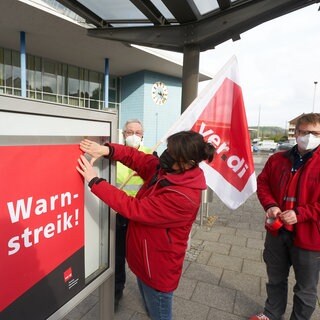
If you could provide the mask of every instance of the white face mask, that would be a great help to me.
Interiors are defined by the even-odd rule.
[[[320,144],[320,137],[316,137],[316,136],[310,133],[310,134],[303,136],[298,136],[296,140],[297,140],[298,147],[302,150],[306,151],[307,150],[311,150],[319,146]]]
[[[131,135],[125,138],[125,143],[126,145],[131,147],[138,148],[140,146],[142,139],[142,138],[134,134],[135,135]]]

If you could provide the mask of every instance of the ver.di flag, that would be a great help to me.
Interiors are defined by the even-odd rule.
[[[212,143],[216,148],[215,160],[209,164],[203,161],[200,165],[205,174],[207,184],[229,208],[236,209],[246,201],[248,197],[256,191],[256,179],[252,157],[251,146],[241,87],[239,81],[239,76],[237,60],[234,55],[213,79],[209,83],[196,99],[190,105],[167,133],[161,140],[161,142],[165,141],[167,137],[177,132],[184,130],[192,130],[198,132],[204,136],[207,141]]]

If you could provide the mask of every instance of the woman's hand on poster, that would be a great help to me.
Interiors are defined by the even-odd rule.
[[[94,177],[97,177],[97,174],[90,163],[82,154],[78,160],[79,165],[76,168],[79,173],[83,176],[86,181],[86,182],[90,182]]]
[[[88,139],[85,139],[80,142],[80,149],[91,156],[90,165],[91,163],[92,166],[96,159],[97,159],[102,156],[108,156],[109,154],[109,147],[107,146],[101,145],[95,142]]]

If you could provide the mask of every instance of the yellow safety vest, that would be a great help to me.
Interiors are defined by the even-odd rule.
[[[143,180],[140,176],[136,175],[131,177],[131,178],[127,183],[122,189],[124,191],[129,195],[131,196],[135,196],[140,188],[144,181]],[[116,183],[118,188],[122,185],[124,181],[126,181],[128,177],[132,172],[133,170],[125,166],[121,163],[117,161],[116,170],[116,178],[117,176]],[[139,146],[139,151],[150,154],[151,153],[151,149],[143,146]]]

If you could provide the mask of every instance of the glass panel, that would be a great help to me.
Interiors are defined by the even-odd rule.
[[[116,80],[117,78],[113,76],[109,76],[109,88],[116,88]]]
[[[57,86],[56,67],[55,62],[49,60],[43,59],[43,80],[42,78],[43,86],[43,92],[51,93],[52,94],[56,94],[57,92]],[[54,100],[49,100],[51,101],[55,101],[55,97]]]
[[[104,74],[102,73],[81,68],[34,56],[27,54],[27,96],[32,99],[43,100],[67,104],[89,108],[102,109],[104,105]],[[20,56],[19,52],[6,49],[0,47],[0,93],[21,95],[21,85]],[[109,96],[112,103],[118,103],[119,82],[117,77],[109,76],[110,86]]]
[[[109,89],[109,103],[112,102],[116,102],[116,91],[113,89]]]
[[[89,97],[88,90],[89,85],[88,80],[88,70],[80,68],[80,96],[83,100],[84,102],[84,99]],[[80,106],[84,106],[83,104]]]
[[[99,109],[99,106],[97,102],[92,100],[99,100],[100,98],[100,91],[99,76],[99,72],[89,71],[89,92],[90,104],[90,108]]]
[[[85,69],[84,72],[84,85],[83,89],[84,95],[84,107],[89,108],[89,70]]]
[[[64,6],[55,0],[41,0],[46,3],[56,10],[57,12],[61,13],[66,16],[70,18],[80,22],[85,23],[85,19],[79,16],[75,13]]]
[[[79,106],[81,107],[85,107],[85,100],[82,98],[80,98],[79,101]]]
[[[28,97],[32,99],[35,99],[36,95],[35,97],[35,92],[33,91],[29,91],[28,93]]]
[[[6,94],[13,94],[13,92],[12,87],[7,87],[5,91]]]
[[[115,20],[120,19],[124,20],[135,19],[147,19],[130,1],[126,0],[105,0],[101,1],[93,0],[81,0],[77,2],[79,2],[88,8],[103,19],[108,20]]]
[[[3,48],[0,48],[0,87],[4,86],[5,81],[4,80],[4,55]],[[4,92],[0,91],[2,93]],[[1,88],[0,89],[1,90]]]
[[[112,23],[112,26],[115,27],[119,28],[128,27],[139,27],[144,26],[144,27],[148,26],[152,27],[155,26],[151,23]]]
[[[19,52],[15,51],[12,51],[12,69],[13,87],[16,88],[21,88],[21,75],[20,60],[20,56]],[[18,92],[20,92],[19,90]],[[19,93],[18,95],[20,95]]]
[[[13,94],[17,96],[21,96],[21,89],[14,89],[13,92]]]
[[[34,98],[34,94],[32,93],[35,89],[35,74],[34,69],[35,71],[35,65],[34,56],[28,55],[27,56],[27,96],[33,98]]]
[[[68,65],[64,64],[63,63],[62,69],[63,67],[62,72],[64,79],[64,96],[67,96],[68,94]]]
[[[75,106],[79,106],[79,98],[75,98],[69,97],[68,100],[67,104]]]
[[[151,1],[157,8],[162,14],[166,19],[175,19],[175,18],[172,14],[163,3],[161,0],[151,0]]]
[[[99,109],[99,102],[96,100],[90,100],[90,108],[93,109]]]
[[[63,64],[59,63],[57,65],[57,88],[58,100],[56,100],[60,103],[62,103],[62,97],[65,93],[66,88],[66,75],[64,72],[65,69]]]
[[[117,109],[117,106],[118,104],[110,102],[109,103],[108,108],[112,108]]]
[[[219,9],[219,6],[217,1],[215,0],[194,0],[194,2],[198,8],[199,11],[201,15],[203,15],[214,10]]]
[[[100,201],[92,196],[86,187],[84,197],[86,205],[84,206],[85,224],[85,266],[85,275],[87,284],[104,271],[110,266],[110,254],[109,250],[110,246],[110,237],[109,233],[110,229],[110,216],[108,207]],[[27,129],[32,121],[37,126],[37,121],[42,121],[45,116],[41,116],[42,120],[38,120],[36,116],[25,115],[24,117],[19,117],[17,127],[24,127],[24,134],[19,135],[0,135],[0,146],[16,146],[33,145],[34,149],[38,145],[43,146],[58,145],[62,146],[72,144],[77,144],[81,141],[83,137],[73,133],[71,128],[70,133],[62,136],[48,135],[33,135]],[[110,163],[109,159],[100,159],[102,160],[94,164],[99,176],[103,176],[107,181],[111,181],[111,176]],[[104,143],[111,140],[107,129],[110,125],[101,117],[105,124],[105,136],[89,136],[88,138],[95,141],[100,144]],[[62,119],[48,114],[48,118],[54,119],[51,121],[45,118],[46,126],[51,128]],[[81,125],[82,120],[78,121],[75,117],[74,119],[69,119],[72,123],[71,127],[75,128]],[[99,121],[90,121],[90,123],[100,125]],[[34,256],[34,263],[40,263]],[[89,212],[87,208],[91,208],[93,212]],[[24,183],[21,179],[18,183]],[[4,121],[5,125],[9,121]],[[26,121],[28,125],[25,125],[25,119]],[[33,120],[28,118],[34,117]]]
[[[80,86],[79,79],[79,68],[72,66],[68,66],[68,94],[69,96],[78,97],[79,95],[79,84]],[[78,101],[77,104],[74,104],[76,100],[74,99],[73,99],[71,104],[74,105],[78,105]]]
[[[13,84],[12,77],[12,66],[11,51],[6,49],[4,49],[4,76],[5,86],[11,88],[12,88]],[[8,92],[6,93],[12,93],[12,91]]]
[[[47,93],[43,93],[43,100],[52,102],[56,102],[57,98],[56,100],[56,96],[55,94]]]
[[[42,66],[41,59],[39,57],[35,57],[35,90],[38,91],[42,92],[42,74],[41,69],[42,71],[41,64]]]
[[[100,105],[99,109],[101,109],[103,107],[104,103],[104,86],[105,88],[104,81],[104,75],[100,73],[99,74],[99,86],[100,90],[99,95],[99,107]]]

